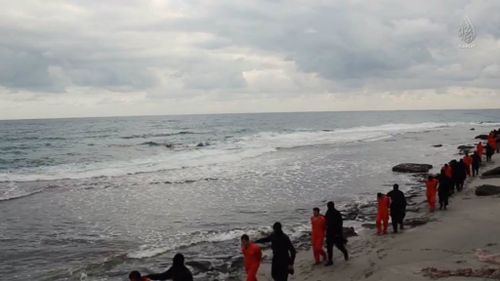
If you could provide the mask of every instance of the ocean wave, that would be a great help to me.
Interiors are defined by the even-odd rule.
[[[142,259],[154,257],[160,255],[176,250],[197,245],[203,243],[216,243],[230,241],[238,241],[243,234],[247,234],[254,239],[260,238],[271,233],[272,229],[271,226],[260,226],[260,227],[245,229],[239,228],[222,231],[196,231],[189,233],[179,233],[173,241],[169,241],[168,246],[157,244],[143,245],[138,249],[127,254],[127,257],[133,259]],[[310,232],[310,227],[309,223],[297,223],[289,226],[285,226],[283,230],[287,233],[292,240],[296,241],[306,235]]]
[[[168,148],[172,148],[173,146],[173,144],[169,143],[160,143],[152,141],[149,141],[142,143],[139,145],[150,146],[164,146]]]
[[[251,230],[253,229],[234,229],[226,231],[197,231],[189,233],[181,233],[176,236],[178,242],[171,241],[170,246],[154,245],[143,245],[138,250],[128,253],[127,257],[131,259],[142,259],[154,257],[175,250],[193,246],[202,243],[214,243],[240,239],[239,238],[244,234],[248,234],[252,237],[260,237],[271,231],[271,227],[260,227],[262,228]]]
[[[201,134],[200,132],[184,131],[178,131],[180,132],[170,133],[156,133],[137,135],[123,136],[119,138],[126,139],[130,139],[145,138],[164,137],[179,135],[188,135]]]
[[[268,153],[278,151],[278,149],[327,144],[331,145],[358,142],[371,142],[390,138],[396,135],[411,132],[418,132],[441,129],[466,123],[441,123],[427,122],[425,123],[407,124],[393,123],[374,126],[364,126],[340,129],[307,131],[261,132],[256,134],[212,142],[209,146],[202,149],[195,149],[188,147],[189,149],[170,150],[151,156],[123,161],[117,161],[90,163],[78,163],[22,169],[5,173],[0,173],[0,181],[24,181],[91,178],[102,176],[111,177],[180,169],[217,165],[223,165],[240,161],[244,159],[253,158]],[[157,142],[149,141],[142,144],[151,146],[168,145]]]
[[[43,187],[38,187],[34,189],[27,188],[22,188],[16,185],[15,183],[9,182],[2,183],[0,182],[0,195],[0,202],[4,201],[8,201],[22,198],[37,194],[38,193],[42,192],[47,188]],[[5,184],[5,186],[2,185]]]

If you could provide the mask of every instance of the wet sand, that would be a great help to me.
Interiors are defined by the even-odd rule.
[[[360,236],[349,239],[348,248],[352,257],[346,263],[338,250],[334,249],[334,266],[328,267],[313,265],[312,253],[310,249],[299,251],[295,265],[296,272],[294,276],[290,276],[289,280],[306,281],[353,280],[372,280],[376,281],[385,280],[431,280],[431,276],[425,273],[425,269],[440,270],[458,270],[466,275],[473,275],[471,271],[500,270],[500,265],[491,264],[479,261],[476,252],[480,249],[496,254],[500,254],[500,195],[479,197],[474,194],[475,187],[484,184],[488,184],[500,186],[500,178],[490,178],[484,179],[478,177],[467,179],[464,191],[455,195],[451,198],[448,210],[431,213],[427,211],[425,202],[415,203],[419,200],[414,200],[415,205],[425,208],[420,208],[420,218],[427,218],[429,222],[420,226],[404,230],[403,233],[380,236],[375,236],[375,230],[367,229]],[[259,281],[271,280],[269,259],[268,257],[259,270]],[[499,166],[500,160],[499,154],[495,154],[492,161],[481,168],[480,173],[484,172]],[[454,277],[447,280],[497,280],[474,277]],[[448,275],[444,271],[443,278]]]

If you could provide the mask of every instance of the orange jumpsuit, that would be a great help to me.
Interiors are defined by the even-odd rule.
[[[324,242],[325,232],[325,228],[326,220],[324,216],[320,215],[318,216],[312,216],[311,218],[312,236],[312,247],[314,258],[316,263],[320,263],[320,257],[326,258],[326,254],[323,248]]]
[[[451,166],[449,165],[445,167],[445,174],[450,180],[453,176],[453,171]]]
[[[482,158],[483,152],[484,152],[484,148],[482,144],[483,143],[478,143],[476,147],[477,152],[480,158]]]
[[[470,176],[471,176],[471,172],[472,158],[471,156],[464,156],[463,160],[466,168],[467,175]]]
[[[426,194],[429,207],[429,208],[431,212],[435,210],[436,201],[436,197],[437,189],[439,181],[437,179],[433,178],[434,179],[428,180],[426,182]]]
[[[377,234],[382,234],[382,233],[386,234],[387,232],[389,216],[389,212],[390,200],[388,196],[385,195],[377,199],[378,203],[378,209],[376,221],[377,230]],[[383,231],[382,228],[382,222],[383,224]]]
[[[492,147],[495,152],[496,149],[496,139],[493,134],[490,133],[488,137],[488,144]]]
[[[262,252],[260,247],[256,244],[254,243],[250,243],[247,248],[242,248],[242,252],[244,256],[244,267],[247,274],[247,281],[257,281],[257,280],[256,276],[259,268],[262,256]]]

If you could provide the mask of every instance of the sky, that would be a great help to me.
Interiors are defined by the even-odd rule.
[[[102,116],[256,112],[434,109],[500,108],[500,0],[468,0],[412,1],[390,0],[367,1],[355,0],[236,0],[140,0],[14,1],[0,0],[0,119]],[[474,31],[471,45],[463,41],[458,32],[461,26]]]

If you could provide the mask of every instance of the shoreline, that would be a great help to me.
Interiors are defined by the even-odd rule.
[[[405,221],[414,220],[413,224],[405,229],[402,233],[379,236],[375,235],[374,222],[363,223],[363,229],[358,232],[358,236],[349,238],[347,246],[351,259],[345,263],[338,250],[334,248],[334,267],[328,267],[313,265],[313,258],[310,245],[302,243],[296,247],[298,251],[295,264],[295,275],[290,275],[288,280],[301,281],[358,280],[425,280],[449,277],[444,272],[444,276],[433,274],[433,270],[462,270],[469,271],[468,277],[453,277],[453,280],[472,280],[486,280],[471,276],[470,270],[500,269],[500,265],[492,265],[479,261],[476,254],[479,249],[492,253],[500,253],[500,240],[495,233],[500,233],[500,225],[496,217],[500,212],[499,196],[478,196],[474,194],[475,187],[483,184],[500,185],[500,178],[485,178],[478,176],[467,178],[462,192],[455,193],[451,198],[448,210],[429,213],[425,196],[425,185],[413,186],[405,193],[408,201],[407,214]],[[270,260],[268,255],[263,261],[259,270],[258,279],[271,281],[270,272]],[[492,158],[492,162],[487,163],[483,161],[479,175],[499,165],[500,156],[497,152]],[[349,221],[345,221],[345,227],[349,227]]]

